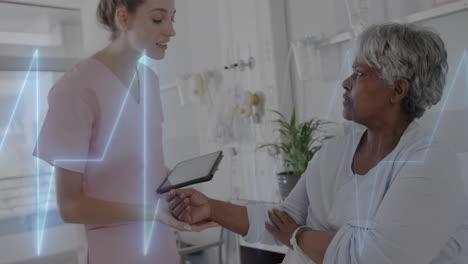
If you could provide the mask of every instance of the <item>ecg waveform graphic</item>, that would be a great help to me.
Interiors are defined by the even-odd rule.
[[[11,132],[12,125],[18,116],[18,110],[22,101],[25,97],[25,93],[35,92],[35,119],[36,121],[35,136],[37,144],[36,149],[39,154],[41,147],[38,140],[41,127],[40,115],[41,111],[40,104],[41,93],[40,84],[40,75],[41,71],[39,67],[40,58],[38,49],[33,55],[29,66],[14,104],[11,111],[0,142],[0,154],[4,147]],[[35,224],[36,228],[36,253],[39,257],[43,252],[46,230],[46,225],[54,183],[56,170],[52,167],[45,193],[41,189],[41,159],[35,158],[35,180],[36,218]],[[147,150],[146,145],[148,137],[147,132],[147,120],[148,116],[147,111],[148,105],[146,93],[147,89],[146,75],[147,67],[143,72],[143,87],[142,85],[143,99],[144,119],[142,132],[143,136],[143,162],[144,166],[143,173],[143,196],[142,200],[143,212],[143,218],[148,219],[146,194],[147,172],[146,168],[147,160]],[[69,159],[65,158],[55,160],[53,164],[64,162],[82,162],[97,163],[102,162],[105,158],[117,127],[121,119],[125,106],[130,95],[130,90],[129,88],[121,104],[108,140],[101,157],[94,159]],[[155,227],[155,221],[158,215],[160,206],[160,200],[158,200],[153,215],[151,222],[144,221],[142,233],[143,255],[147,255],[149,250]],[[147,65],[147,58],[144,52],[138,63],[136,71],[140,70],[141,65]],[[34,91],[27,91],[28,83],[34,81]],[[135,71],[129,87],[132,87],[137,75]],[[44,206],[38,201],[45,201]]]
[[[39,52],[37,49],[33,55],[26,75],[12,109],[7,122],[6,128],[0,142],[0,152],[2,152],[6,142],[15,118],[17,118],[17,114],[21,101],[25,94],[28,81],[34,76],[36,116],[36,138],[38,138],[41,126],[39,113],[41,112],[39,98],[41,98],[39,77],[40,71],[39,65],[40,59]],[[453,78],[449,83],[447,91],[447,95],[441,104],[441,110],[432,129],[431,138],[432,142],[439,127],[443,114],[447,107],[448,101],[451,97],[456,81],[465,76],[466,87],[468,90],[468,51],[464,51],[458,64]],[[37,255],[40,256],[43,250],[44,239],[46,232],[45,228],[47,220],[47,214],[49,207],[49,203],[54,183],[55,169],[53,168],[51,173],[45,201],[46,201],[44,208],[40,208],[39,202],[37,206],[36,229],[36,243]],[[130,94],[130,89],[124,98],[117,116],[107,144],[101,157],[96,159],[86,159],[72,160],[64,158],[55,162],[102,162],[105,158],[116,128],[119,122],[128,98]],[[154,221],[143,223],[143,254],[147,256],[155,226]],[[41,202],[40,177],[40,160],[36,158],[36,200]],[[146,200],[146,176],[147,178],[146,166],[144,166],[143,180],[144,195],[143,193],[144,218],[147,219]],[[144,120],[147,120],[146,81],[146,70],[144,73],[143,90]],[[341,83],[337,82],[327,113],[327,117],[329,117]],[[146,144],[147,140],[146,125],[144,121],[143,136],[143,150],[144,164],[146,164]],[[344,67],[351,68],[350,61],[350,53],[348,52],[345,58],[341,73],[344,73]],[[153,214],[153,219],[156,219],[159,212],[160,204],[159,199]],[[405,162],[423,163],[427,157],[429,148],[422,160],[408,161],[400,161]],[[365,241],[366,235],[360,237],[361,252]],[[141,64],[146,64],[146,56],[143,55],[138,67],[139,69]],[[130,88],[135,80],[136,74],[132,77]],[[356,207],[359,212],[359,205],[356,201]],[[39,152],[40,147],[39,144],[37,147]],[[373,197],[374,191],[371,195]],[[360,215],[358,211],[357,215]]]
[[[448,86],[446,90],[447,95],[443,99],[441,102],[441,108],[430,131],[429,146],[433,143],[439,130],[443,116],[447,109],[449,100],[452,98],[456,85],[457,81],[465,82],[465,86],[461,86],[468,92],[468,50],[464,50],[462,54],[456,68],[453,78],[447,82]],[[377,169],[374,173],[378,175],[384,165],[396,163],[417,164],[423,166],[427,159],[430,153],[430,148],[427,147],[421,159],[417,160],[383,160],[377,165]],[[371,217],[371,208],[373,208],[373,203],[375,199],[378,177],[374,177],[374,181],[372,185],[370,197],[370,204],[367,209],[367,213],[365,219],[356,219],[358,224],[365,224]],[[368,235],[369,231],[364,228],[357,232],[357,247],[360,255],[362,255]],[[326,117],[330,118],[333,107],[336,102],[337,95],[340,88],[340,82],[337,82],[335,88],[331,101],[330,101]],[[353,182],[355,189],[355,208],[357,216],[361,216],[360,202],[358,201],[359,189],[357,179],[355,176]],[[345,56],[341,70],[340,76],[343,76],[346,71],[346,68],[350,69],[351,67],[350,52],[348,51]],[[356,126],[351,126],[351,131],[353,140],[360,140],[357,136]],[[352,144],[355,146],[357,141]]]

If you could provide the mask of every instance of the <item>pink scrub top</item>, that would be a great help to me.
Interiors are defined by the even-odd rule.
[[[54,86],[48,96],[49,109],[44,122],[34,154],[36,156],[52,165],[83,174],[84,178],[83,186],[85,195],[97,199],[113,202],[142,205],[146,188],[146,204],[155,205],[160,197],[155,194],[156,189],[166,176],[162,140],[162,124],[163,118],[158,77],[148,67],[141,65],[139,70],[140,86],[136,77],[133,90],[141,87],[139,104],[119,79],[103,63],[91,58],[81,62],[63,76]],[[88,263],[93,264],[119,263],[124,264],[152,263],[158,264],[179,263],[174,233],[166,226],[156,222],[147,254],[143,254],[143,222],[134,222],[109,225],[85,225],[88,245]]]

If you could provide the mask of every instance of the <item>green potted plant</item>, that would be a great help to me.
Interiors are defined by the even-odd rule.
[[[279,127],[277,130],[280,136],[280,142],[261,145],[259,149],[267,147],[271,147],[275,150],[275,154],[280,158],[284,171],[277,173],[277,176],[280,192],[283,199],[287,197],[305,171],[309,162],[321,148],[324,142],[334,136],[325,135],[325,132],[321,126],[333,123],[317,119],[312,119],[301,123],[297,123],[295,110],[292,112],[291,119],[287,120],[284,115],[277,111],[272,111],[280,117],[274,121]]]

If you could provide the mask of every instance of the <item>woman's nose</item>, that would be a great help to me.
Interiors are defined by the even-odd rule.
[[[176,34],[175,29],[173,23],[170,23],[166,30],[166,34],[170,37],[174,37]]]
[[[343,79],[342,86],[345,90],[351,90],[351,76],[349,76],[349,77],[344,80]]]

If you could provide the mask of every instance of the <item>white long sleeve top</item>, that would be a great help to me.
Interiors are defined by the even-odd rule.
[[[464,246],[461,235],[466,217],[466,199],[456,155],[445,148],[417,123],[413,122],[405,131],[395,149],[365,175],[354,174],[351,168],[352,159],[365,128],[354,124],[347,134],[330,140],[310,162],[306,171],[288,197],[279,207],[287,212],[297,223],[319,231],[332,231],[337,232],[325,254],[324,264],[422,263],[426,264],[461,263],[458,259]],[[250,226],[248,233],[244,239],[249,242],[282,245],[264,227],[264,223],[269,221],[267,213],[268,208],[262,204],[250,203],[247,207]],[[315,263],[300,251],[289,250],[283,264]]]

